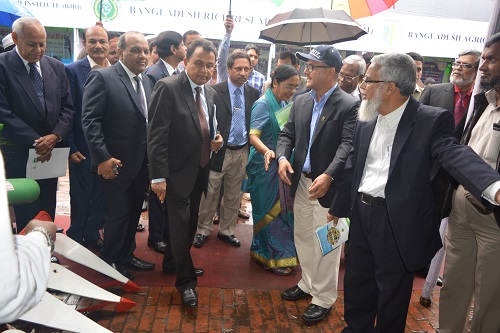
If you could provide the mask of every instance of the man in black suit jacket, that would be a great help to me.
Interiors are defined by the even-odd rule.
[[[91,160],[89,150],[84,136],[81,122],[82,114],[82,102],[85,82],[91,70],[110,66],[107,56],[109,48],[107,31],[99,26],[93,26],[85,29],[83,42],[87,55],[84,59],[76,61],[66,66],[66,72],[68,76],[75,113],[72,129],[68,135],[67,143],[70,148],[69,167],[71,206],[71,224],[66,234],[73,239],[101,251],[103,244],[99,231],[104,225],[104,204],[105,198],[98,176],[91,171]]]
[[[224,81],[213,86],[218,95],[217,112],[218,129],[226,143],[217,154],[213,156],[210,162],[210,169],[207,195],[202,198],[198,220],[198,228],[194,243],[194,247],[201,247],[214,229],[213,220],[219,201],[221,186],[223,186],[224,191],[221,208],[218,235],[220,239],[233,246],[240,246],[239,240],[234,236],[241,199],[241,185],[245,176],[245,169],[248,162],[248,146],[251,110],[254,103],[259,97],[259,90],[245,84],[251,71],[251,62],[249,56],[243,52],[235,52],[230,55],[227,61],[228,80]]]
[[[470,195],[470,189],[466,186],[458,186],[453,195],[453,205],[449,218],[448,231],[446,235],[446,255],[443,286],[440,295],[439,320],[438,333],[467,332],[470,324],[471,332],[500,332],[498,316],[498,310],[500,306],[500,269],[498,263],[500,256],[500,207],[492,205],[483,198],[481,202]],[[479,68],[481,72],[480,85],[484,92],[474,96],[474,111],[468,124],[461,142],[469,146],[497,172],[500,172],[500,115],[498,111],[500,104],[500,32],[488,38],[482,56],[483,62]],[[474,305],[472,321],[469,321],[471,301]]]
[[[298,58],[307,62],[305,73],[307,80],[307,87],[312,91],[297,96],[291,109],[288,121],[279,136],[276,152],[279,165],[279,177],[286,183],[291,185],[291,193],[295,196],[294,207],[294,239],[302,271],[302,278],[297,285],[282,292],[282,299],[293,300],[312,295],[312,301],[302,317],[308,323],[320,322],[330,310],[337,297],[337,286],[341,247],[323,257],[314,231],[325,224],[327,211],[334,194],[336,180],[342,172],[347,155],[351,148],[351,142],[359,101],[341,90],[337,84],[338,74],[342,66],[342,58],[333,46],[321,45],[312,50],[309,54],[297,53]],[[294,149],[293,168],[290,161]],[[289,173],[293,176],[290,182]]]
[[[198,39],[189,45],[184,62],[187,68],[179,75],[162,79],[156,83],[150,106],[150,119],[148,127],[148,150],[151,186],[161,202],[166,201],[168,210],[170,235],[163,261],[163,272],[177,272],[176,287],[181,294],[183,306],[197,307],[197,297],[194,290],[197,280],[190,252],[196,230],[198,213],[202,192],[206,192],[208,180],[210,154],[218,151],[222,145],[222,137],[216,133],[215,108],[217,101],[217,93],[207,83],[210,79],[215,66],[216,50],[212,43],[204,39]]]
[[[134,257],[136,227],[140,216],[145,193],[148,185],[148,176],[146,142],[147,106],[153,86],[148,77],[140,74],[145,70],[149,51],[147,40],[140,32],[128,32],[119,38],[118,49],[120,61],[113,66],[91,72],[85,86],[82,109],[82,126],[92,159],[92,170],[100,176],[106,199],[105,231],[104,244],[99,256],[130,280],[134,277],[125,267],[140,270],[153,270],[155,265]]]
[[[156,39],[156,50],[159,57],[158,61],[152,66],[148,68],[145,72],[154,84],[159,80],[166,77],[177,74],[175,68],[184,58],[186,53],[182,39],[182,35],[174,31],[165,31],[160,33]],[[168,223],[168,212],[164,205],[159,200],[157,195],[148,195],[149,236],[148,239],[148,245],[153,248],[156,252],[164,253],[166,246],[164,240],[168,239],[169,230]],[[150,189],[150,194],[153,192]]]
[[[71,101],[68,82],[63,64],[55,59],[44,56],[46,45],[46,31],[39,21],[34,18],[22,18],[14,22],[12,35],[16,48],[0,55],[0,121],[3,125],[2,135],[7,141],[2,146],[2,151],[4,156],[7,178],[25,178],[27,161],[30,148],[34,148],[41,161],[48,161],[51,156],[52,148],[62,146],[61,140],[65,140],[70,129],[74,111]],[[19,232],[42,210],[47,211],[53,220],[55,216],[56,202],[57,178],[36,180],[40,187],[40,195],[37,201],[32,204],[15,206],[17,227]],[[38,80],[39,86],[35,84],[33,80]]]
[[[349,246],[344,283],[345,289],[345,318],[348,325],[342,332],[374,332],[401,333],[405,331],[407,311],[412,289],[413,273],[427,265],[441,245],[438,229],[439,220],[431,189],[430,174],[434,159],[440,164],[476,198],[486,195],[491,200],[500,201],[500,192],[489,196],[485,190],[494,183],[499,184],[500,176],[487,165],[468,147],[460,145],[453,136],[454,121],[451,113],[443,109],[422,105],[411,96],[415,88],[416,70],[415,62],[405,54],[385,54],[374,57],[361,86],[363,99],[353,141],[353,149],[349,155],[341,181],[331,206],[329,219],[340,216],[350,216]]]

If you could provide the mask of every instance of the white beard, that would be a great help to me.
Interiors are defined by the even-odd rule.
[[[363,100],[361,103],[358,113],[358,120],[362,122],[368,122],[374,119],[378,116],[379,112],[378,112],[380,107],[382,103],[382,95],[378,93],[378,90],[375,95],[375,97],[370,100]]]

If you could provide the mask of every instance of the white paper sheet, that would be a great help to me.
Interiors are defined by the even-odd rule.
[[[26,177],[34,179],[41,179],[54,178],[66,175],[66,169],[68,161],[69,151],[69,147],[65,148],[54,148],[52,151],[52,155],[49,161],[42,163],[38,160],[39,155],[35,151],[35,149],[30,149],[26,169]]]

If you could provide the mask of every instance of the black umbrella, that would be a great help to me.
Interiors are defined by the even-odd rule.
[[[341,10],[332,10],[321,8],[302,9],[298,8],[289,12],[278,14],[271,20],[261,32],[259,38],[275,43],[305,46],[315,44],[331,44],[354,40],[367,33],[361,26],[345,12]]]

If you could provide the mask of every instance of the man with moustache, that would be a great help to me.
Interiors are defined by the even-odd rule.
[[[335,196],[330,209],[328,219],[336,221],[338,216],[349,216],[351,221],[349,233],[349,255],[346,261],[344,311],[347,325],[342,332],[347,333],[383,332],[388,333],[404,333],[408,306],[411,295],[414,272],[426,266],[437,251],[442,246],[438,231],[438,213],[433,198],[430,181],[432,164],[435,160],[479,200],[483,197],[492,202],[500,202],[500,175],[488,165],[469,147],[459,144],[453,136],[454,121],[453,116],[449,111],[419,103],[411,96],[414,91],[416,76],[416,65],[409,56],[402,54],[382,54],[374,57],[361,85],[363,98],[353,140],[353,148],[350,153]]]
[[[474,50],[465,50],[459,54],[457,59],[452,66],[453,70],[450,79],[450,83],[434,84],[425,88],[420,99],[421,103],[432,106],[441,107],[448,110],[453,113],[455,122],[454,136],[459,140],[462,136],[468,109],[480,60],[481,52]],[[448,223],[449,208],[443,207],[446,191],[450,178],[447,172],[445,171],[436,164],[435,175],[432,180],[433,192],[437,207],[441,208],[440,215],[442,219],[440,227],[440,234],[443,242]],[[424,307],[430,307],[431,303],[432,293],[436,284],[442,285],[442,281],[439,276],[444,257],[444,247],[438,251],[433,259],[427,274],[426,281],[422,291],[422,295],[419,301]]]
[[[291,186],[291,193],[294,197],[294,240],[302,271],[302,277],[298,284],[282,292],[281,297],[286,300],[296,300],[312,295],[312,300],[302,317],[305,322],[311,324],[319,322],[327,315],[336,299],[341,247],[326,256],[322,256],[318,240],[315,234],[316,229],[326,223],[325,218],[346,159],[351,147],[351,143],[359,102],[338,87],[338,73],[342,66],[342,59],[338,51],[332,46],[320,45],[307,54],[297,52],[296,56],[307,63],[305,70],[307,86],[312,91],[296,96],[287,122],[279,135],[276,151],[279,168],[278,173],[281,180]],[[294,149],[293,167],[290,161]]]
[[[339,73],[339,84],[340,88],[352,96],[356,98],[361,100],[361,97],[359,89],[359,84],[363,78],[366,70],[366,64],[364,60],[361,56],[355,55],[351,55],[343,60],[343,64],[342,68]]]
[[[121,34],[119,32],[113,31],[108,31],[108,42],[109,46],[108,59],[110,65],[114,65],[119,60],[118,51],[118,40]]]
[[[186,69],[178,75],[162,79],[156,83],[150,106],[150,119],[148,130],[148,150],[151,185],[152,190],[159,198],[161,202],[166,201],[169,218],[170,235],[163,259],[163,269],[164,273],[177,272],[175,287],[181,294],[182,304],[187,307],[198,307],[198,301],[195,289],[197,282],[196,274],[190,251],[196,231],[199,207],[202,193],[207,191],[210,155],[219,151],[222,145],[222,136],[216,132],[215,107],[217,100],[217,93],[207,83],[211,78],[215,65],[217,51],[211,42],[204,39],[197,39],[188,46],[185,61]]]
[[[104,225],[104,194],[97,175],[91,172],[91,162],[89,150],[83,132],[81,123],[82,113],[82,101],[84,89],[84,85],[91,70],[108,67],[110,65],[107,58],[109,48],[107,31],[99,26],[93,26],[84,30],[83,46],[88,54],[85,58],[72,63],[65,67],[70,86],[75,113],[72,129],[68,135],[67,144],[70,148],[69,164],[71,219],[70,227],[67,231],[67,235],[78,242],[100,251],[103,245],[99,231]]]
[[[446,252],[443,287],[440,294],[439,319],[439,333],[486,332],[500,332],[500,321],[497,316],[500,305],[500,269],[498,263],[500,256],[500,208],[480,198],[476,200],[471,194],[471,188],[459,185],[453,195],[453,204],[449,219],[448,231],[446,235]],[[487,40],[482,55],[483,62],[479,68],[482,92],[474,96],[474,110],[461,142],[470,147],[498,173],[500,169],[500,126],[500,33],[496,33]],[[471,301],[474,303],[472,319],[469,322]]]
[[[27,161],[30,149],[34,149],[40,162],[50,161],[52,151],[56,146],[61,147],[71,127],[74,111],[71,101],[67,76],[62,63],[44,55],[46,47],[46,31],[42,24],[35,18],[20,18],[14,22],[12,36],[16,49],[0,54],[0,123],[4,124],[0,135],[8,142],[1,147],[4,156],[6,173],[7,178],[25,178]],[[40,195],[37,201],[31,204],[14,206],[17,228],[20,232],[41,210],[46,211],[54,220],[56,207],[57,178],[50,178],[37,180],[40,190]]]
[[[148,174],[146,144],[146,130],[148,115],[147,107],[153,86],[148,77],[141,74],[146,68],[149,49],[144,35],[138,32],[127,32],[119,38],[118,46],[119,62],[112,66],[98,70],[91,71],[85,86],[82,105],[82,126],[92,159],[92,172],[99,174],[106,201],[105,207],[106,211],[104,227],[105,231],[104,244],[99,256],[127,278],[133,279],[134,275],[128,271],[126,267],[136,270],[153,270],[155,265],[134,256],[135,244],[135,233],[148,183]]]
[[[236,52],[229,55],[227,66],[229,79],[213,86],[218,95],[217,112],[218,129],[221,133],[223,139],[227,144],[216,154],[211,158],[207,195],[201,201],[197,232],[194,242],[196,248],[202,247],[214,228],[213,217],[218,205],[221,187],[224,189],[220,211],[220,219],[217,237],[230,245],[238,247],[241,245],[239,240],[234,236],[241,199],[241,185],[245,176],[245,169],[248,162],[250,118],[252,106],[259,97],[259,91],[246,84],[251,68],[250,58],[245,52]]]

